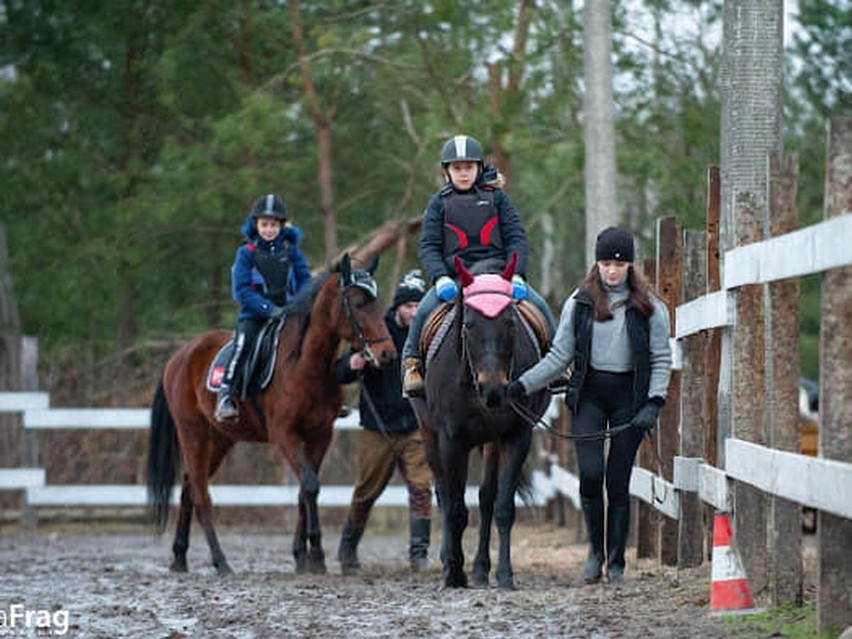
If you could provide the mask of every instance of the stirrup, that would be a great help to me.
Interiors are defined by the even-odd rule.
[[[233,398],[227,395],[218,398],[214,418],[217,421],[222,422],[235,421],[239,416],[239,410]]]

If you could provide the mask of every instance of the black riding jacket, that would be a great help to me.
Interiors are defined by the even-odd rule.
[[[467,192],[458,192],[449,184],[431,198],[424,213],[420,238],[419,259],[431,283],[443,276],[456,277],[453,259],[457,254],[468,269],[478,262],[488,259],[493,259],[505,266],[514,251],[519,255],[515,272],[525,277],[528,248],[526,234],[519,217],[509,197],[501,188],[485,185],[477,185]]]
[[[408,400],[402,396],[402,387],[401,370],[397,364],[379,369],[368,365],[363,371],[363,386],[359,402],[360,422],[365,429],[403,434],[413,432],[418,426],[416,418]],[[400,326],[395,319],[395,309],[389,309],[385,315],[385,321],[398,352],[402,352],[403,345],[409,328]],[[359,371],[352,370],[349,363],[352,350],[344,356],[338,359],[335,366],[338,381],[343,385],[357,381]],[[365,397],[365,389],[369,396],[378,418]]]

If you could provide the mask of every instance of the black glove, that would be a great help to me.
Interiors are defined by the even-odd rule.
[[[274,304],[268,318],[276,320],[282,318],[285,312],[283,307],[275,305]]]
[[[657,421],[660,410],[660,405],[650,400],[638,411],[631,421],[632,425],[640,430],[644,434],[652,430],[657,425]]]
[[[526,399],[527,395],[526,389],[521,382],[517,380],[512,381],[506,385],[505,390],[506,397],[513,402],[521,402]]]

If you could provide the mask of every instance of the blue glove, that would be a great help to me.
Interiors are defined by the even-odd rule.
[[[523,277],[517,274],[512,277],[513,294],[512,294],[514,299],[518,300],[522,300],[526,299],[527,295],[527,285]]]
[[[435,286],[437,296],[442,302],[447,302],[455,298],[458,293],[458,286],[449,276],[442,276],[436,281]]]
[[[505,386],[505,394],[508,399],[516,403],[521,402],[527,397],[526,389],[521,382],[517,380],[514,380]]]

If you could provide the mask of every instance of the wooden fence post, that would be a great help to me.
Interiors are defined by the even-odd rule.
[[[852,344],[852,267],[846,266],[828,271],[823,275],[820,344],[819,450],[822,457],[852,463]],[[836,627],[841,629],[852,624],[852,606],[849,601],[852,590],[852,553],[849,548],[852,537],[852,521],[820,511],[818,515],[817,528],[819,555],[817,615],[819,628]],[[826,162],[825,202],[824,217],[828,219],[852,212],[852,117],[833,118],[829,124]]]
[[[657,291],[668,307],[671,327],[675,325],[675,309],[680,303],[682,258],[681,233],[680,220],[673,215],[657,219]],[[666,404],[661,412],[657,439],[658,451],[662,464],[662,472],[667,480],[673,481],[673,461],[679,450],[678,424],[679,420],[680,371],[673,371],[668,391]],[[659,558],[663,565],[676,565],[678,552],[678,522],[665,517],[660,517]]]
[[[741,286],[736,289],[736,313],[732,339],[731,395],[732,405],[732,437],[761,445],[766,443],[765,297],[763,284]],[[764,591],[768,585],[767,520],[767,498],[760,490],[742,482],[734,482],[734,531],[737,545],[754,595]],[[736,208],[737,247],[764,240],[765,203],[751,193],[737,193]]]
[[[799,426],[798,381],[800,366],[798,339],[799,323],[799,277],[769,283],[770,308],[768,349],[766,354],[769,373],[769,386],[770,444],[772,448],[792,452],[799,452]],[[802,507],[797,503],[778,497],[771,497],[772,535],[772,600],[774,605],[791,604],[801,605],[803,592],[803,573],[801,547],[802,535]],[[770,235],[774,237],[794,231],[798,225],[796,206],[798,171],[798,159],[795,154],[779,153],[769,155],[768,187]]]
[[[636,550],[637,558],[651,558],[657,556],[657,530],[660,516],[657,510],[651,505],[639,499],[634,499],[636,506],[635,510],[636,524],[634,528],[636,532]],[[651,441],[644,437],[638,452],[638,466],[650,470],[656,470],[656,457]],[[648,281],[656,288],[656,259],[645,259],[642,264],[643,272]]]
[[[705,352],[705,394],[704,405],[705,429],[705,461],[712,466],[719,467],[717,450],[718,442],[718,423],[719,419],[718,402],[721,356],[722,328],[709,329]],[[706,293],[718,292],[721,287],[720,248],[720,217],[721,213],[720,196],[720,169],[718,165],[710,165],[707,170],[706,249]],[[711,504],[705,507],[705,519],[707,559],[711,558],[713,543],[713,526],[715,510]]]
[[[708,338],[707,330],[684,338],[682,345],[682,366],[681,379],[682,389],[680,407],[680,454],[685,457],[704,457],[705,431],[704,412],[705,388],[704,355]],[[678,521],[678,567],[692,567],[701,565],[703,558],[704,534],[703,515],[704,507],[697,493],[683,491],[680,498],[680,517]],[[683,301],[687,302],[704,295],[706,288],[706,241],[704,232],[686,230],[684,238]]]

